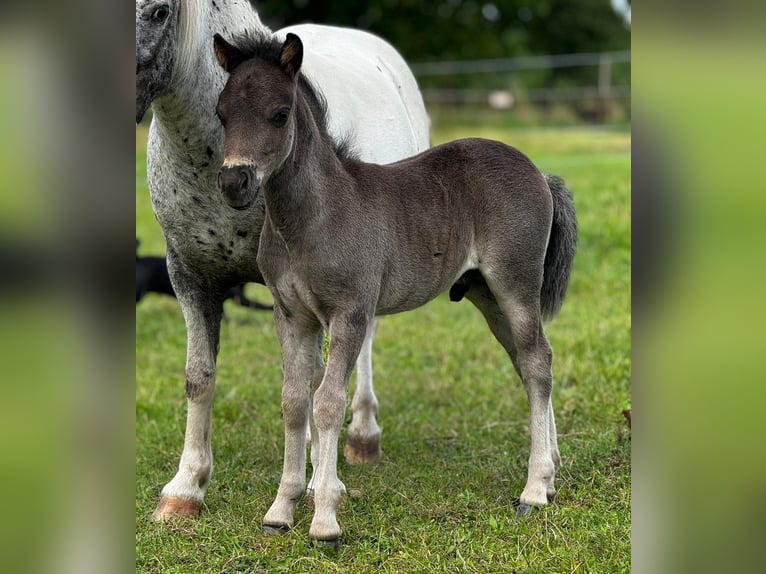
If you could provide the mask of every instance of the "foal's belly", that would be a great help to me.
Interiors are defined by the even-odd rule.
[[[426,304],[451,287],[459,277],[469,269],[476,268],[476,262],[472,247],[468,245],[463,245],[452,252],[442,253],[438,252],[414,261],[402,262],[393,266],[384,276],[381,282],[381,289],[376,311],[378,315],[392,314],[415,309]]]

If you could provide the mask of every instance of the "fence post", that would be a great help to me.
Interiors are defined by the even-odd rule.
[[[601,124],[606,122],[610,114],[611,86],[611,69],[612,63],[610,55],[606,53],[602,53],[599,57],[598,98],[599,98],[598,111],[598,120]]]

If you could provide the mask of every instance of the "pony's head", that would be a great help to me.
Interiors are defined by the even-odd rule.
[[[176,46],[179,34],[179,22],[180,0],[136,0],[136,123],[140,121],[153,100],[167,89],[171,81],[176,59]]]
[[[209,49],[209,44],[205,38],[210,16],[210,7],[208,1],[198,0],[136,0],[136,121],[140,121],[152,101],[166,92],[172,83],[187,81],[199,73],[200,60]]]
[[[230,75],[219,98],[216,112],[224,128],[224,162],[218,178],[219,187],[227,203],[235,209],[244,209],[253,204],[263,184],[280,168],[291,152],[295,138],[295,107],[299,73],[303,56],[303,45],[298,36],[289,33],[284,43],[264,38],[246,37],[232,45],[216,34],[214,40],[215,53],[219,63]]]

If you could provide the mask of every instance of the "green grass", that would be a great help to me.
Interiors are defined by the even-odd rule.
[[[468,302],[452,303],[444,296],[416,311],[382,319],[376,340],[374,362],[383,438],[383,461],[375,467],[353,467],[339,460],[339,474],[349,489],[359,489],[363,496],[349,499],[339,512],[345,542],[335,555],[312,547],[307,536],[312,510],[301,503],[297,510],[295,531],[277,538],[260,534],[261,520],[276,493],[281,467],[283,431],[280,418],[281,358],[270,315],[227,304],[221,339],[213,435],[215,473],[200,519],[182,524],[154,524],[149,520],[163,484],[174,475],[182,445],[185,420],[184,374],[185,327],[176,301],[151,295],[136,307],[136,564],[138,572],[608,572],[630,571],[630,433],[620,411],[630,406],[630,134],[625,131],[593,131],[585,129],[497,129],[480,127],[443,129],[434,134],[434,143],[469,135],[498,138],[524,150],[543,170],[564,176],[575,196],[580,226],[579,246],[569,294],[561,314],[546,329],[554,349],[554,395],[563,464],[557,478],[558,495],[553,504],[518,521],[513,506],[524,485],[529,447],[528,407],[523,387],[501,347],[493,340],[480,315]],[[149,205],[141,130],[137,135],[137,231],[145,254],[163,252],[162,237]],[[254,297],[268,299],[266,288],[251,286]]]

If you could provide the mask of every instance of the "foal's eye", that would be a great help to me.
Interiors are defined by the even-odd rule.
[[[289,110],[285,109],[282,109],[274,115],[272,119],[272,123],[277,127],[281,127],[285,125],[289,116]]]
[[[169,9],[167,5],[163,5],[154,10],[151,17],[155,22],[160,22],[164,20],[168,17],[169,13]]]

